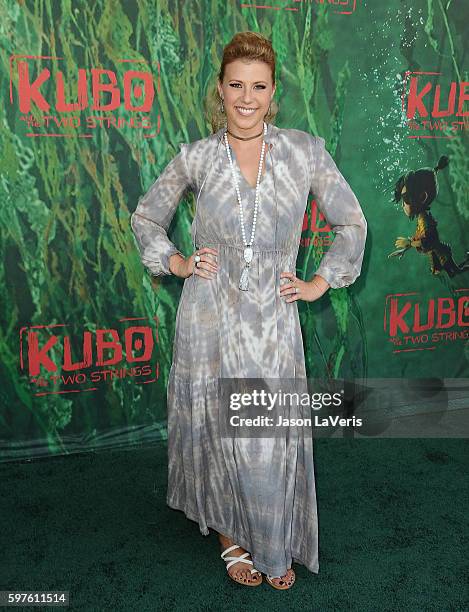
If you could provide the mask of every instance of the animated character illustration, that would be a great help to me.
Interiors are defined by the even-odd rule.
[[[444,270],[451,277],[469,270],[469,251],[466,251],[466,256],[463,262],[458,265],[453,258],[451,246],[440,240],[437,228],[437,221],[430,212],[430,207],[438,192],[437,172],[448,166],[449,161],[448,157],[443,155],[439,160],[437,166],[433,168],[423,168],[409,172],[398,179],[395,185],[394,202],[398,203],[401,199],[404,212],[410,220],[416,219],[416,230],[412,237],[398,237],[395,241],[396,250],[387,256],[392,257],[398,256],[400,260],[409,248],[414,248],[420,253],[426,254],[429,258],[431,271],[435,276]]]

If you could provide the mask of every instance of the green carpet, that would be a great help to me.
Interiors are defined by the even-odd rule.
[[[257,588],[242,587],[229,580],[219,553],[216,535],[202,536],[196,524],[165,505],[166,481],[166,447],[114,451],[0,464],[2,487],[0,506],[2,525],[0,590],[70,590],[70,610],[103,611],[237,610],[398,611],[469,611],[468,580],[469,523],[468,485],[469,441],[460,439],[346,440],[315,440],[315,468],[318,498],[320,541],[319,575],[313,574],[296,564],[297,582],[291,590],[280,593],[265,583]]]

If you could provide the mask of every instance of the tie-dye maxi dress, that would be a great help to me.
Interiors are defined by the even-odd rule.
[[[334,288],[350,286],[360,274],[368,226],[358,201],[326,149],[324,139],[296,129],[285,129],[267,124],[265,170],[260,183],[260,198],[253,257],[249,274],[249,292],[237,288],[243,265],[243,246],[236,193],[223,137],[224,128],[204,139],[180,146],[180,150],[140,201],[130,220],[143,263],[152,275],[169,275],[169,256],[180,252],[168,238],[167,230],[185,190],[193,190],[196,197],[196,211],[191,231],[194,249],[209,246],[218,250],[218,271],[212,280],[194,274],[185,280],[177,312],[172,364],[168,382],[168,479],[167,504],[198,523],[201,533],[207,536],[210,528],[227,536],[251,553],[255,568],[274,575],[284,575],[293,561],[305,565],[311,572],[318,573],[318,528],[312,438],[307,436],[290,437],[287,428],[283,437],[228,439],[220,436],[218,378],[306,378],[304,352],[296,300],[288,303],[279,295],[281,271],[295,272],[305,208],[311,192],[336,236],[316,271]],[[250,237],[255,191],[243,177],[232,148],[232,156],[243,202],[246,235]]]

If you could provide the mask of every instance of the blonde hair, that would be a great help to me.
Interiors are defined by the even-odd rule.
[[[230,42],[224,47],[222,60],[218,78],[221,84],[224,77],[226,65],[238,59],[244,59],[261,61],[267,63],[271,69],[272,81],[275,86],[275,73],[276,65],[275,52],[271,42],[265,37],[258,33],[250,31],[236,33]],[[214,133],[226,124],[226,114],[221,112],[221,99],[219,94],[217,84],[209,92],[205,101],[205,111]],[[272,99],[269,112],[265,115],[264,121],[272,123],[278,111],[278,104]]]

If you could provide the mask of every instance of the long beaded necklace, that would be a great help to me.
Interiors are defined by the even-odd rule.
[[[250,241],[247,241],[244,223],[244,214],[241,197],[227,136],[227,130],[224,134],[224,141],[231,168],[232,175],[238,201],[241,230],[243,240],[244,248],[243,256],[245,264],[239,282],[239,289],[245,291],[249,290],[249,268],[253,258],[253,250],[252,245],[254,240],[259,202],[259,187],[265,151],[265,138],[267,131],[267,125],[264,121],[264,137],[262,145],[255,191],[255,198],[253,218]]]

